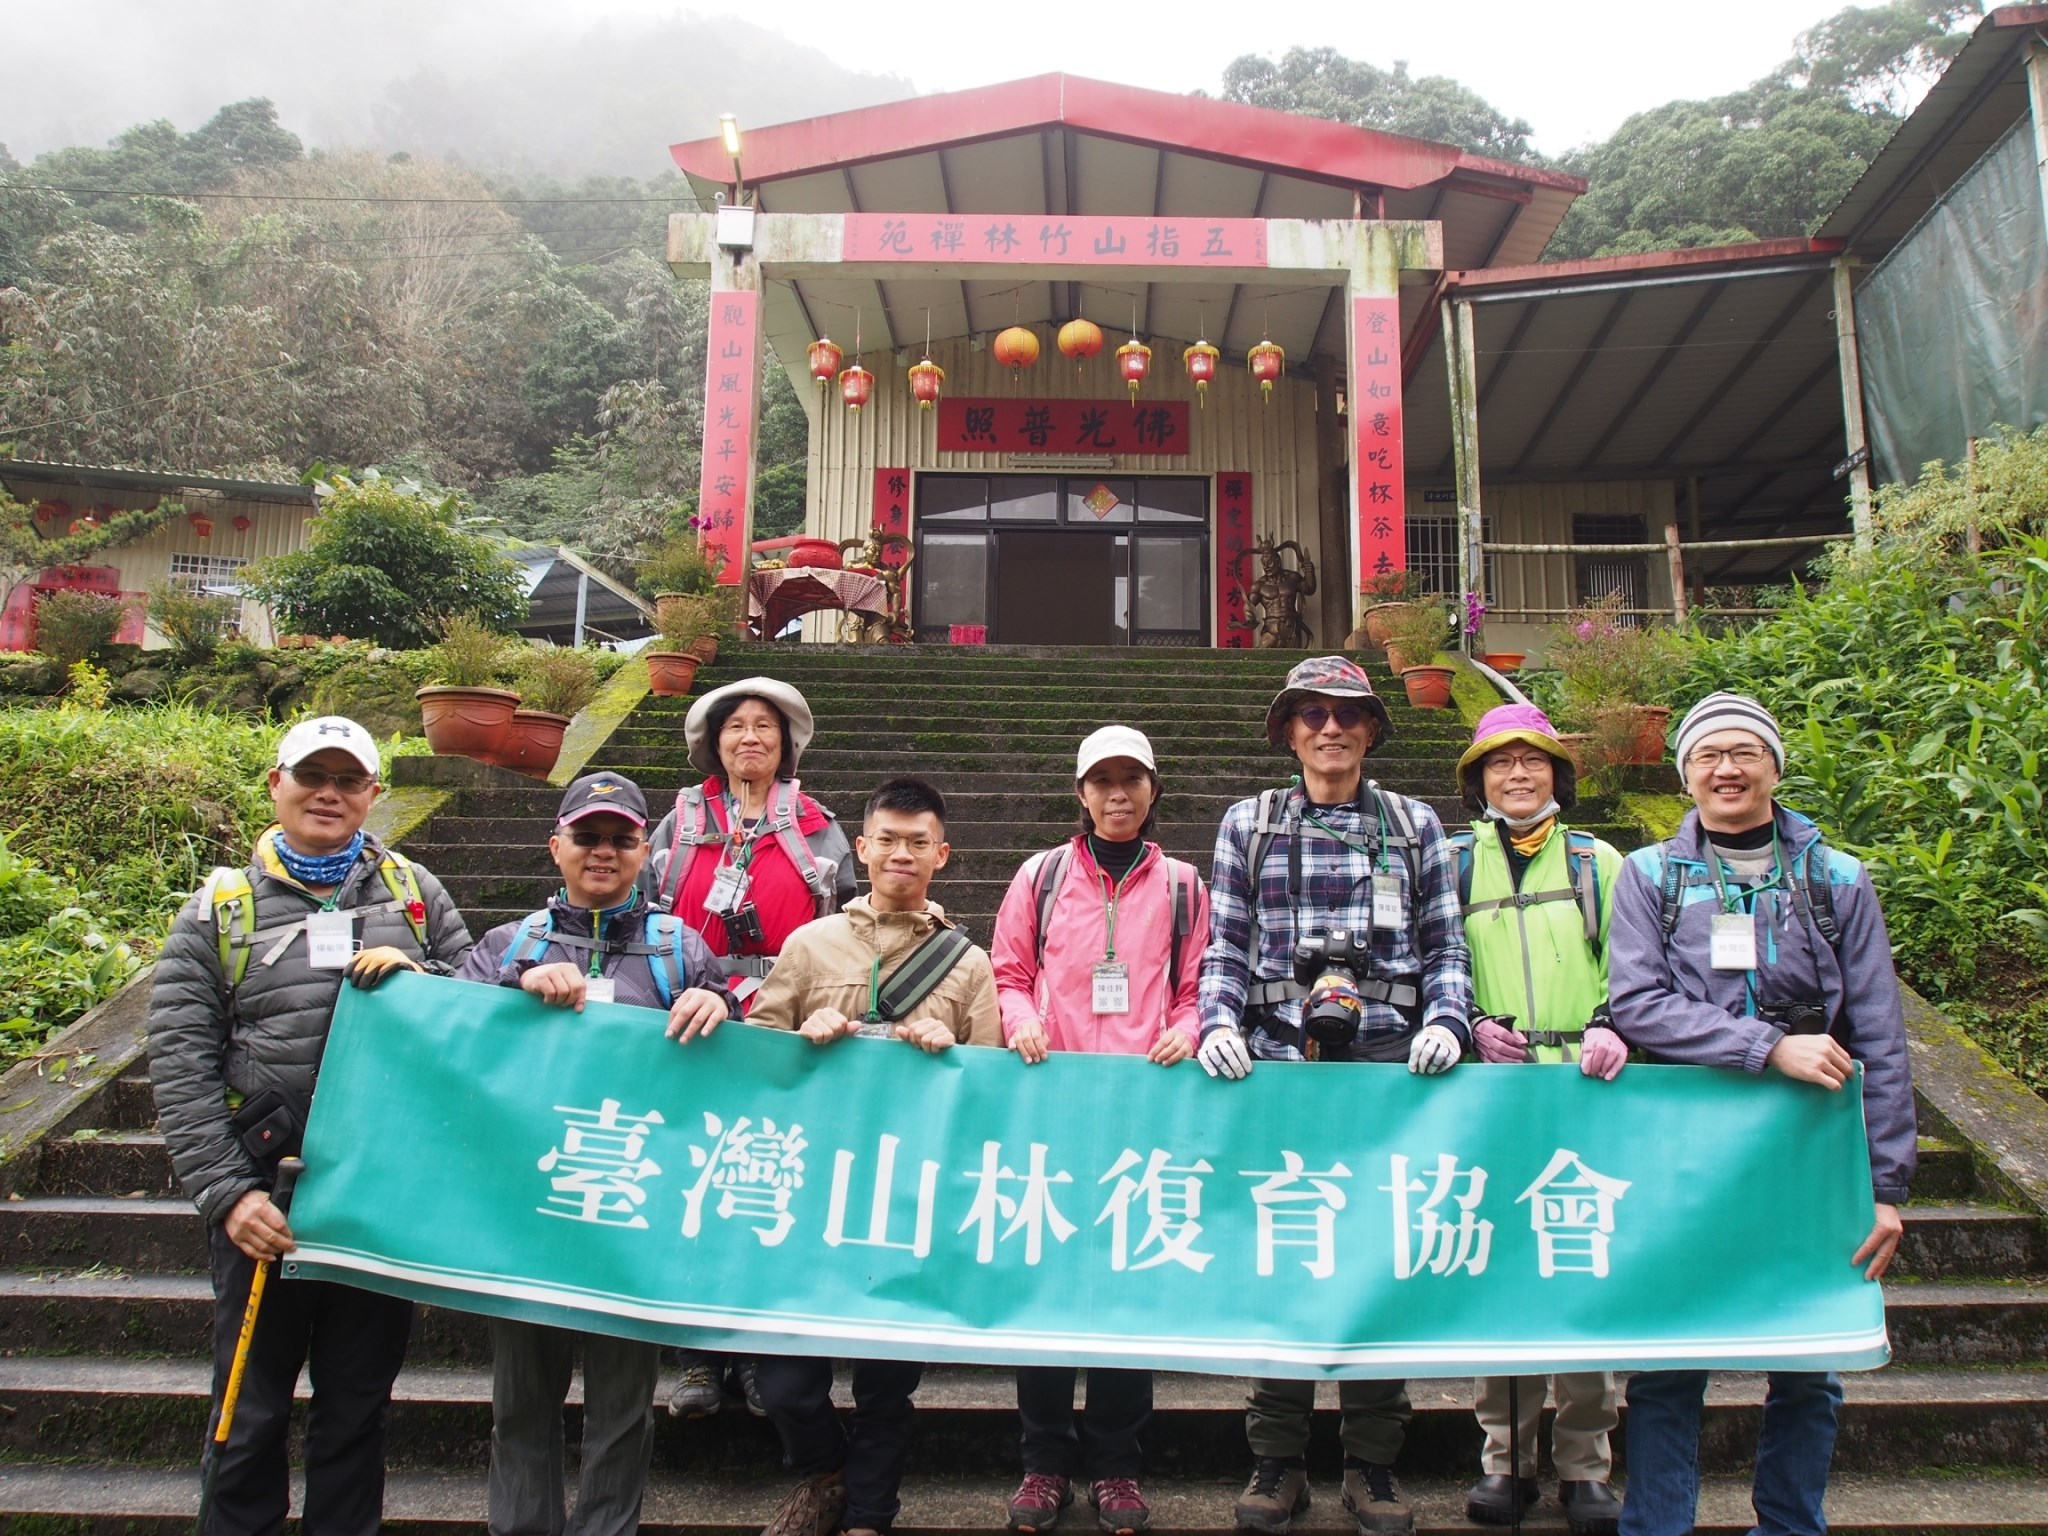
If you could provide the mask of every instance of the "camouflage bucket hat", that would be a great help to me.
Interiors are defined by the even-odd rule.
[[[1363,668],[1345,656],[1326,656],[1307,659],[1294,667],[1269,708],[1266,725],[1269,744],[1283,748],[1286,743],[1286,725],[1300,699],[1310,695],[1357,698],[1378,723],[1378,741],[1391,738],[1391,720],[1383,701],[1377,696]]]

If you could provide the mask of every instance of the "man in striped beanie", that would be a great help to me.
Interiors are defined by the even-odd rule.
[[[1610,933],[1610,999],[1615,1028],[1652,1060],[1774,1072],[1836,1092],[1853,1082],[1858,1061],[1873,1185],[1873,1226],[1852,1259],[1874,1283],[1885,1274],[1903,1230],[1896,1206],[1906,1199],[1915,1161],[1915,1116],[1900,993],[1883,916],[1868,875],[1857,861],[1824,845],[1816,825],[1774,800],[1784,765],[1783,735],[1769,712],[1753,697],[1718,692],[1700,701],[1682,720],[1676,736],[1677,767],[1695,804],[1672,839],[1628,856],[1616,893]],[[1629,1483],[1619,1536],[1678,1536],[1693,1529],[1698,1490],[1697,1451],[1706,1371],[1651,1371],[1635,1374],[1627,1389]],[[1757,1450],[1753,1498],[1758,1531],[1824,1532],[1823,1504],[1843,1390],[1834,1373],[1772,1370]]]

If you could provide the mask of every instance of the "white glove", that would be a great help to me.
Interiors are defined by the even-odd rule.
[[[1251,1070],[1252,1059],[1242,1035],[1237,1029],[1225,1025],[1213,1028],[1205,1035],[1195,1055],[1208,1076],[1237,1080],[1245,1078]]]
[[[1446,1071],[1458,1062],[1462,1051],[1457,1038],[1448,1028],[1438,1024],[1430,1024],[1421,1029],[1412,1039],[1408,1063],[1411,1073],[1434,1075]]]

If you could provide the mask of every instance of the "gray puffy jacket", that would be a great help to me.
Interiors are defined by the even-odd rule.
[[[195,892],[173,921],[155,972],[148,1025],[151,1081],[163,1133],[182,1187],[208,1222],[220,1222],[244,1192],[269,1184],[269,1172],[243,1146],[231,1121],[230,1091],[247,1100],[271,1088],[305,1101],[311,1094],[343,975],[309,966],[304,933],[294,936],[272,965],[263,964],[268,942],[253,949],[245,975],[231,995],[222,966],[213,910]],[[360,947],[393,946],[437,974],[452,974],[473,944],[463,919],[434,875],[412,864],[426,914],[427,947],[424,954],[403,911],[370,912],[355,922]],[[258,930],[284,927],[319,909],[320,901],[252,861],[248,869]],[[368,837],[357,865],[338,890],[337,908],[371,907],[393,900],[377,866],[384,850]]]

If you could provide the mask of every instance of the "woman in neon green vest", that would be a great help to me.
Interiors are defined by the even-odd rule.
[[[1626,1047],[1609,1023],[1606,945],[1610,895],[1619,880],[1624,858],[1612,845],[1567,829],[1560,817],[1576,800],[1576,769],[1548,719],[1531,705],[1500,706],[1483,716],[1458,768],[1462,797],[1480,819],[1453,839],[1474,982],[1473,1045],[1490,1063],[1575,1062],[1586,1075],[1611,1080],[1626,1063]],[[1604,1536],[1615,1531],[1621,1505],[1608,1487],[1611,1464],[1610,1434],[1617,1421],[1613,1376],[1591,1372],[1557,1374],[1553,1450],[1564,1513],[1577,1536]],[[1478,1522],[1508,1525],[1541,1497],[1535,1473],[1546,1378],[1481,1378],[1475,1385],[1476,1413],[1486,1437],[1480,1481],[1468,1492],[1467,1514]],[[1521,1420],[1511,1439],[1510,1417]]]

